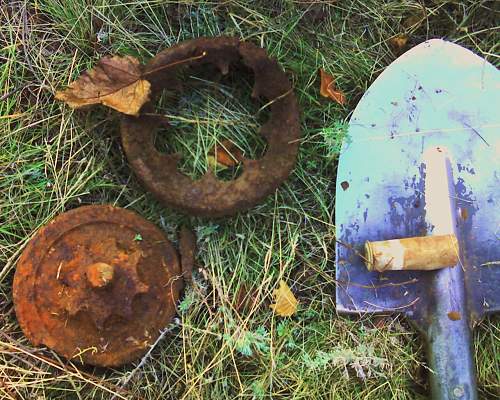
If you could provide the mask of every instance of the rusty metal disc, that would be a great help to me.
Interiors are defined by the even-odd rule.
[[[160,230],[154,225],[133,212],[110,206],[86,206],[62,214],[41,229],[29,243],[19,260],[14,279],[13,295],[16,313],[23,331],[34,345],[45,345],[67,358],[99,366],[116,366],[132,361],[144,354],[171,320],[175,313],[175,306],[182,288],[181,269],[176,251]]]
[[[158,95],[164,89],[171,91],[180,90],[177,76],[179,69],[214,65],[225,75],[233,65],[240,63],[253,71],[254,77],[253,97],[262,97],[270,109],[270,119],[261,127],[260,132],[267,141],[267,152],[259,159],[243,159],[243,173],[237,178],[230,181],[221,181],[216,178],[212,171],[207,172],[200,180],[192,180],[177,169],[180,154],[162,154],[154,148],[154,135],[161,121],[153,116],[123,117],[121,131],[123,147],[132,168],[145,187],[166,205],[174,207],[194,215],[214,217],[230,215],[250,208],[270,194],[286,179],[294,166],[298,149],[300,133],[298,105],[288,78],[277,62],[269,57],[265,50],[247,42],[240,42],[237,38],[219,37],[216,38],[200,38],[184,42],[161,52],[147,64],[144,73],[145,79],[149,80],[154,94]]]

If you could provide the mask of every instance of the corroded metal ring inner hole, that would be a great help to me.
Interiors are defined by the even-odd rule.
[[[191,67],[179,72],[183,91],[176,92],[169,90],[162,91],[155,104],[155,114],[164,117],[169,122],[159,126],[154,136],[154,146],[161,154],[179,154],[181,158],[177,167],[180,172],[195,180],[200,178],[209,170],[213,171],[217,178],[223,180],[232,180],[240,176],[244,168],[241,162],[241,156],[251,159],[260,159],[267,151],[267,142],[257,129],[270,119],[270,111],[264,99],[250,97],[255,78],[252,70],[238,62],[229,69],[227,74],[222,74],[216,66],[210,65]]]

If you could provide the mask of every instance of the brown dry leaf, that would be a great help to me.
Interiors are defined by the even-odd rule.
[[[240,164],[243,157],[241,150],[233,143],[229,140],[226,139],[221,142],[210,150],[208,157],[208,164],[214,169],[224,169],[237,166],[239,164]]]
[[[215,171],[216,170],[222,171],[227,169],[228,167],[218,163],[214,155],[208,155],[207,158],[207,164],[210,169]]]
[[[456,321],[461,320],[461,316],[460,312],[456,311],[451,311],[447,313],[449,319],[453,321]]]
[[[281,279],[279,288],[273,291],[275,299],[275,303],[270,305],[270,308],[274,310],[279,316],[286,317],[291,316],[296,313],[298,302],[288,286],[282,279]]]
[[[389,39],[389,44],[396,50],[400,51],[404,48],[407,43],[408,39],[408,35],[404,34],[400,34],[396,36]]]
[[[389,325],[392,320],[390,317],[384,316],[376,316],[374,320],[374,324],[376,328],[380,329],[384,329]]]
[[[142,105],[149,100],[150,92],[150,84],[147,80],[141,79],[141,66],[139,62],[136,58],[129,56],[122,57],[118,56],[105,57],[100,60],[94,68],[85,72],[76,80],[71,83],[66,90],[56,92],[56,99],[66,102],[70,107],[75,109],[96,104],[103,104],[125,114],[137,116]]]
[[[320,75],[321,81],[320,92],[321,96],[330,98],[343,106],[346,102],[346,98],[343,92],[335,89],[335,84],[333,76],[329,74],[322,69],[320,69]]]
[[[242,283],[241,285],[235,294],[233,303],[234,305],[234,309],[239,313],[250,310],[255,307],[258,300],[257,292],[254,288]]]

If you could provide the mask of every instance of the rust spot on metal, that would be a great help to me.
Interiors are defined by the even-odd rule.
[[[451,311],[447,313],[448,318],[453,321],[456,321],[461,320],[461,316],[460,312],[456,311]]]
[[[131,211],[109,206],[86,206],[67,212],[57,217],[38,232],[28,245],[19,260],[14,279],[13,295],[17,317],[24,332],[34,345],[45,345],[68,359],[72,359],[99,366],[117,366],[130,362],[144,354],[175,314],[175,306],[182,288],[181,272],[177,252],[157,227]],[[139,234],[142,238],[141,242],[133,239]]]
[[[101,288],[106,286],[111,283],[114,277],[114,266],[104,263],[98,262],[91,265],[87,267],[86,275],[89,282],[92,287],[97,288]]]
[[[225,37],[201,38],[184,42],[163,51],[151,60],[146,66],[144,75],[151,83],[154,97],[159,95],[164,88],[173,91],[179,90],[178,73],[181,69],[199,67],[214,65],[225,75],[233,65],[242,64],[254,72],[254,83],[252,98],[263,97],[270,110],[270,119],[261,127],[260,132],[267,142],[267,151],[259,160],[242,158],[243,172],[239,177],[230,181],[219,181],[210,170],[201,179],[194,181],[179,171],[177,165],[180,158],[179,154],[162,154],[154,148],[154,135],[161,121],[153,116],[123,117],[121,131],[123,147],[130,164],[143,185],[166,205],[171,206],[193,215],[215,217],[231,215],[252,207],[274,191],[288,176],[295,164],[299,143],[300,133],[298,105],[289,80],[277,62],[269,57],[265,50],[247,42],[240,42],[237,38]],[[175,65],[176,61],[187,60],[191,61]],[[161,67],[170,64],[175,67],[163,69]],[[144,109],[152,109],[151,102]]]

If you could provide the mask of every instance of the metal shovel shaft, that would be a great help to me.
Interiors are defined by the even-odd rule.
[[[430,281],[433,300],[428,302],[427,318],[418,322],[427,340],[427,357],[431,371],[430,379],[432,398],[440,400],[448,399],[473,400],[477,399],[476,383],[473,356],[471,349],[471,334],[468,322],[467,301],[465,294],[463,265],[460,261],[456,266],[430,272],[435,275]],[[425,200],[426,222],[428,226],[428,233],[434,235],[456,234],[456,214],[454,186],[450,161],[445,149],[434,147],[427,150],[424,155],[425,173]]]
[[[463,304],[465,300],[463,282],[463,270],[459,266],[435,271],[436,275],[433,280],[432,291],[437,294],[432,305],[433,309],[428,312],[429,319],[423,333],[426,338],[427,346],[427,358],[431,371],[430,380],[432,399],[441,400],[449,399],[476,400],[477,394],[474,363],[471,348],[471,333],[467,323],[466,313],[462,313],[455,311],[450,311],[450,304],[454,302]]]

